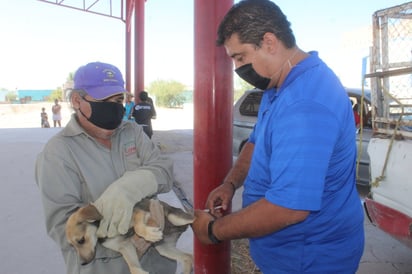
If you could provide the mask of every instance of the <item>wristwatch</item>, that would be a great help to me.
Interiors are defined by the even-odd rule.
[[[209,240],[214,244],[217,244],[223,242],[217,238],[213,233],[213,225],[215,221],[216,220],[213,220],[208,223],[208,236]]]

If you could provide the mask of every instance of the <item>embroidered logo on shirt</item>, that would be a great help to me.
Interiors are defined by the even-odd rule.
[[[135,154],[136,154],[137,150],[135,143],[128,143],[130,144],[125,144],[125,155],[128,156]]]
[[[141,110],[142,109],[147,110],[151,110],[151,106],[136,105],[135,108],[135,110]]]

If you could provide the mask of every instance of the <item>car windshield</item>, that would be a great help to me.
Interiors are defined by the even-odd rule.
[[[240,106],[239,109],[240,114],[246,116],[257,116],[260,105],[261,100],[263,93],[264,92],[253,92],[249,94],[248,94]]]

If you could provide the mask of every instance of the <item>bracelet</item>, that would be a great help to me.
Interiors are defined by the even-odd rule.
[[[215,221],[216,220],[213,220],[208,223],[208,237],[210,241],[214,244],[217,244],[223,242],[217,238],[216,237],[213,233],[213,225]]]
[[[227,182],[232,186],[233,190],[233,193],[237,192],[236,191],[236,187],[233,182]]]

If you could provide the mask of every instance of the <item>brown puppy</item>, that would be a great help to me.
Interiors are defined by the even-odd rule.
[[[142,255],[151,244],[163,256],[183,264],[183,274],[190,274],[192,270],[193,258],[191,254],[184,253],[176,248],[177,241],[181,235],[194,220],[193,215],[187,213],[180,208],[176,208],[156,199],[144,199],[135,206],[131,227],[133,233],[125,235],[121,235],[105,239],[101,245],[121,253],[129,267],[131,274],[144,274],[148,273],[141,268],[138,255]],[[67,221],[66,226],[66,237],[69,243],[76,249],[83,264],[89,263],[95,257],[95,247],[98,240],[96,233],[99,221],[102,217],[94,206],[90,204],[80,208],[71,215]]]

